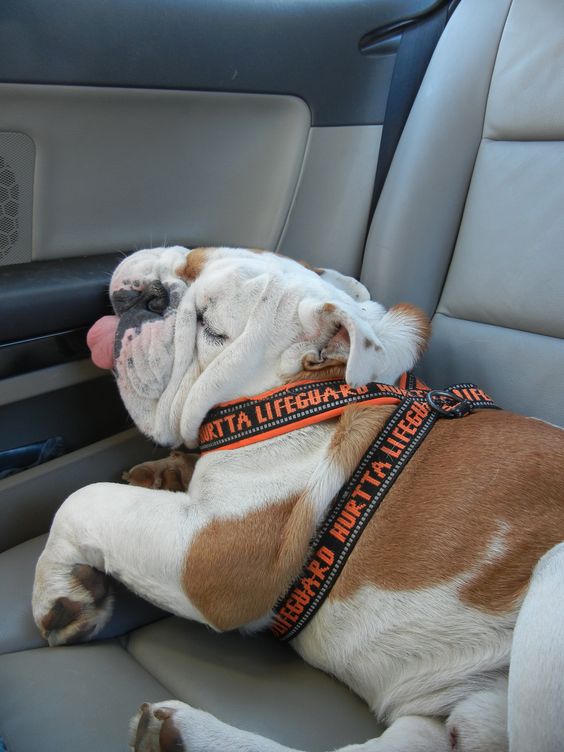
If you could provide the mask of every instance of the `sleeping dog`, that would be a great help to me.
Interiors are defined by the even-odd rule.
[[[564,629],[559,611],[564,588],[564,435],[560,429],[503,411],[479,410],[461,420],[438,420],[369,521],[320,607],[291,643],[307,662],[335,675],[359,694],[389,727],[380,738],[344,749],[348,752],[534,752],[523,739],[535,737],[535,752],[564,750],[561,706]],[[397,409],[391,399],[352,403],[323,421],[305,420],[288,429],[279,412],[278,429],[261,441],[243,418],[208,428],[208,445],[229,429],[247,438],[223,448],[211,446],[195,464],[178,453],[171,459],[175,486],[157,472],[140,482],[153,488],[98,483],[72,494],[60,508],[37,566],[33,598],[34,619],[51,646],[93,638],[111,617],[112,597],[105,574],[115,576],[144,598],[175,614],[207,624],[215,630],[261,630],[280,623],[275,607],[307,562],[312,539],[329,514],[333,501]],[[401,375],[414,365],[427,342],[430,324],[420,310],[402,303],[386,312],[359,282],[332,271],[315,269],[272,253],[238,249],[171,248],[140,251],[123,260],[113,275],[109,292],[116,315],[101,319],[88,334],[94,362],[113,370],[125,405],[140,430],[162,446],[195,448],[202,444],[201,427],[214,405],[280,392],[279,405],[293,406],[302,386],[338,380],[340,397],[363,394],[368,383],[385,384],[393,394]],[[290,752],[276,742],[228,726],[208,714],[175,700],[143,706],[132,722],[130,747],[142,751]]]

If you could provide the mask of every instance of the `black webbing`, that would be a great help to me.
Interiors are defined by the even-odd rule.
[[[403,32],[397,53],[389,91],[385,114],[368,224],[368,229],[377,204],[401,135],[431,58],[442,32],[460,0],[453,0],[420,22],[408,28]]]

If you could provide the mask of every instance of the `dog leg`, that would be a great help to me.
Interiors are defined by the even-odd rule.
[[[518,616],[512,646],[509,676],[508,711],[509,749],[514,752],[563,752],[564,745],[564,543],[560,543],[542,557],[534,571],[529,588]]]
[[[130,724],[130,749],[134,752],[297,752],[298,751],[256,734],[238,729],[222,722],[207,712],[195,709],[181,702],[172,700],[151,705],[144,703]],[[413,716],[397,719],[381,737],[363,743],[342,748],[336,752],[447,752],[449,748],[444,725],[433,719]]]
[[[111,575],[148,600],[181,616],[202,621],[201,617],[188,601],[181,584],[184,562],[191,534],[197,529],[200,518],[199,506],[192,503],[188,495],[108,483],[100,483],[83,488],[70,496],[56,514],[46,546],[37,563],[32,602],[34,618],[41,632],[51,646],[92,638],[110,619],[112,608],[112,599],[106,575]]]
[[[500,678],[498,682],[492,687],[472,694],[455,707],[448,719],[446,725],[452,752],[507,752],[509,748],[507,729],[507,678]]]
[[[149,488],[176,491],[186,491],[192,476],[198,455],[175,450],[167,457],[159,460],[145,462],[137,465],[122,474],[122,478],[131,485]]]

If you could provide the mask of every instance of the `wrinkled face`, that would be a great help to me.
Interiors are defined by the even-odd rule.
[[[288,258],[267,252],[222,248],[188,250],[180,247],[139,251],[126,258],[117,268],[110,284],[110,296],[116,315],[99,320],[87,335],[95,364],[113,369],[125,405],[141,431],[160,444],[196,446],[199,426],[213,404],[277,387],[305,369],[314,372],[326,365],[346,364],[346,380],[353,385],[372,380],[395,381],[404,370],[412,366],[426,338],[425,321],[421,313],[404,306],[386,313],[380,305],[369,300],[367,291],[359,282],[329,270],[311,270]]]

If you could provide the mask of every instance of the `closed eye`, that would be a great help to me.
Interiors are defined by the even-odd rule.
[[[208,326],[204,324],[203,332],[204,336],[210,341],[215,344],[222,344],[228,339],[227,335],[218,333],[214,331]]]
[[[210,325],[205,316],[205,309],[197,309],[196,314],[197,323],[202,327],[203,334],[208,341],[213,344],[222,344],[230,338],[226,335],[215,331]]]

